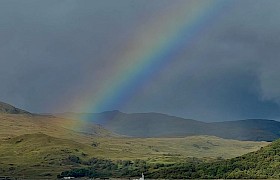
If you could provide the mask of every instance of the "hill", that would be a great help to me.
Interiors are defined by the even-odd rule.
[[[100,124],[105,128],[115,133],[132,137],[183,137],[193,135],[207,135],[229,139],[256,141],[272,141],[280,137],[280,122],[272,120],[260,119],[252,119],[235,121],[207,123],[190,119],[186,119],[167,115],[158,113],[135,113],[129,114],[116,111],[107,111],[109,112],[82,114],[72,113],[56,114],[56,116],[65,117],[72,119],[82,119],[95,124]]]
[[[217,158],[217,157],[228,158],[235,157],[239,155],[254,151],[267,144],[264,142],[243,142],[231,140],[227,140],[211,136],[194,136],[174,138],[135,138],[120,136],[107,130],[100,125],[97,125],[91,122],[83,121],[82,124],[79,120],[73,119],[62,118],[49,115],[23,114],[8,114],[0,114],[0,140],[11,138],[27,134],[42,133],[52,137],[65,139],[91,146],[95,146],[102,149],[104,157],[115,159],[123,158],[124,159],[132,159],[141,157],[145,159],[149,158],[153,161],[163,161],[167,162],[172,161],[174,162],[185,157],[194,157]],[[192,124],[196,124],[195,120]]]
[[[97,125],[89,121],[83,121],[58,117],[50,115],[40,115],[28,113],[17,114],[9,113],[0,113],[0,174],[5,176],[22,177],[37,179],[52,179],[58,174],[67,170],[87,167],[98,157],[98,162],[102,163],[106,169],[110,160],[115,162],[120,167],[118,163],[125,164],[129,164],[137,159],[152,165],[169,164],[185,162],[191,158],[200,158],[209,161],[217,158],[222,159],[226,159],[234,157],[257,150],[270,143],[264,142],[241,141],[224,139],[211,136],[196,136],[164,138],[135,138],[120,136],[105,129],[101,125]],[[200,122],[192,121],[193,124],[201,124]],[[155,116],[165,116],[155,114]]]
[[[101,125],[107,129],[118,134],[134,137],[179,137],[177,136],[183,137],[189,135],[201,134],[199,126],[200,127],[207,125],[205,123],[193,120],[188,120],[176,117],[163,114],[155,113],[138,113],[128,114],[117,111],[110,111],[106,112],[93,114],[78,114],[70,113],[57,115],[60,116],[65,117],[73,119],[82,119],[97,124]]]
[[[120,158],[127,159],[132,159],[141,157],[154,159],[154,161],[175,161],[183,157],[195,157],[218,158],[216,157],[228,158],[235,157],[258,149],[268,143],[262,142],[254,142],[227,140],[210,136],[194,136],[175,138],[136,138],[122,137],[110,132],[98,125],[86,125],[89,132],[85,134],[80,128],[84,129],[84,127],[80,127],[76,128],[76,120],[72,120],[47,116],[37,116],[6,114],[4,115],[0,115],[0,139],[4,139],[12,138],[26,134],[42,133],[53,137],[66,139],[84,144],[101,148],[104,153],[104,157],[116,159]]]
[[[194,163],[176,164],[171,167],[158,169],[150,172],[149,177],[156,178],[163,178],[196,179],[260,179],[280,179],[280,139],[268,145],[255,152],[249,153],[242,156],[227,160],[223,160],[210,163]]]
[[[5,114],[3,113],[8,114],[32,114],[28,112],[21,109],[15,107],[6,103],[2,102],[0,102],[0,114]]]
[[[34,114],[20,109],[6,103],[0,102],[0,138],[4,138],[13,137],[24,134],[29,133],[36,133],[40,132],[56,137],[70,139],[79,141],[89,139],[93,137],[100,136],[104,137],[113,136],[119,136],[107,130],[102,127],[102,126],[91,123],[82,123],[81,120],[68,119],[57,117],[50,115],[46,115]]]
[[[43,179],[52,177],[57,175],[58,172],[68,168],[73,167],[66,161],[70,155],[81,155],[83,151],[89,151],[90,147],[76,142],[74,141],[57,138],[52,137],[41,133],[36,133],[34,134],[27,134],[18,136],[13,138],[9,138],[1,141],[0,148],[0,174],[2,175],[16,177],[35,179]]]
[[[242,154],[254,151],[268,144],[268,143],[238,141],[221,139],[216,137],[203,136],[197,137],[157,139],[112,138],[101,137],[93,139],[90,143],[73,141],[73,140],[54,137],[41,133],[36,133],[32,134],[26,134],[0,140],[0,175],[16,177],[24,177],[30,179],[52,179],[62,172],[71,169],[76,169],[88,167],[90,161],[105,161],[106,172],[109,171],[107,161],[111,161],[118,164],[122,161],[126,164],[137,159],[149,164],[170,164],[183,162],[193,160],[189,158],[199,157],[208,160],[218,158],[226,158],[235,157]]]
[[[106,177],[115,177],[130,178],[142,172],[145,172],[146,177],[152,179],[280,179],[280,139],[271,144],[258,150],[259,151],[249,153],[242,156],[226,160],[204,161],[198,159],[186,160],[180,163],[166,164],[153,164],[145,162],[139,163],[135,161],[128,164],[124,167],[119,168],[119,164],[112,164],[114,168],[104,171],[104,169],[97,169],[89,167],[84,167],[81,169],[76,169],[65,171],[61,173],[62,177],[69,175],[84,177],[84,176],[95,177],[96,174]]]
[[[273,141],[279,138],[280,138],[280,122],[272,120],[262,119],[248,119],[246,120],[230,121],[211,123],[211,127],[212,129],[210,133],[219,137],[234,139],[242,140],[263,141]]]
[[[280,158],[280,139],[271,144],[255,152],[250,153],[239,157],[224,161],[212,164],[208,164],[204,167],[206,171],[213,167],[217,171],[212,175],[216,177],[237,178],[259,178],[271,178],[280,179],[280,168],[279,170],[280,164],[279,162]],[[224,171],[221,175],[218,170],[223,168]]]
[[[80,126],[78,121],[55,117],[51,116],[47,116],[24,114],[0,114],[0,138],[14,137],[17,136],[29,133],[36,133],[40,132],[49,135],[60,138],[64,138],[79,141],[77,142],[84,141],[91,141],[92,137],[99,136],[115,136],[115,134],[109,131],[98,125],[90,124],[92,125],[87,125],[87,128]],[[86,129],[87,130],[86,134],[82,129]]]

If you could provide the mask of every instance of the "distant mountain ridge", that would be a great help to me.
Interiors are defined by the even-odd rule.
[[[81,119],[93,122],[93,123],[102,125],[102,126],[111,131],[116,132],[123,135],[135,137],[176,137],[180,136],[193,135],[197,134],[198,127],[205,125],[206,123],[194,120],[188,119],[188,120],[173,116],[157,113],[134,113],[130,114],[124,113],[116,110],[114,111],[107,111],[102,113],[76,114],[77,113],[55,114],[58,116],[69,118]]]
[[[188,119],[157,113],[133,113],[129,114],[118,111],[109,111],[101,113],[71,113],[57,114],[55,115],[73,119],[82,119],[93,123],[102,125],[105,128],[115,133],[133,137],[181,137],[193,135],[210,135],[228,139],[259,141],[272,141],[280,137],[280,122],[272,120],[262,119],[252,119],[233,121],[218,122],[208,123],[196,120]]]
[[[73,122],[80,120],[86,120],[86,125],[80,127],[79,132],[90,134],[101,129],[105,128],[102,133],[108,134],[110,130],[114,134],[132,137],[146,138],[153,137],[181,137],[197,135],[208,135],[228,139],[255,141],[271,141],[280,138],[280,122],[272,120],[262,119],[251,119],[234,121],[216,122],[210,123],[189,119],[182,118],[159,113],[130,113],[132,114],[124,113],[116,110],[114,111],[109,111],[101,113],[72,113],[54,114],[58,117],[68,118],[74,120]],[[13,106],[6,103],[0,102],[0,114],[13,114],[36,115]],[[50,116],[42,115],[43,117],[56,118]],[[97,124],[103,127],[98,128]],[[108,129],[109,131],[105,133]]]
[[[0,101],[0,114],[31,114],[31,113],[21,109],[15,107],[11,105]]]
[[[189,120],[157,113],[140,113],[128,114],[117,111],[113,111],[96,114],[83,114],[67,113],[72,119],[50,115],[36,115],[38,114],[25,115],[26,111],[22,111],[18,112],[17,108],[7,104],[3,104],[5,108],[4,113],[0,113],[0,155],[2,176],[20,177],[23,173],[27,179],[56,179],[58,173],[70,169],[74,169],[92,165],[84,162],[95,162],[97,158],[115,160],[126,159],[133,160],[141,158],[141,161],[150,161],[153,165],[155,162],[166,163],[175,163],[184,162],[191,157],[215,158],[226,158],[239,156],[246,153],[254,151],[271,143],[265,142],[260,142],[228,140],[212,136],[190,136],[200,133],[207,132],[202,127],[210,127],[210,123],[206,123],[194,120]],[[189,136],[183,138],[131,138],[120,136],[102,127],[104,126],[111,127],[119,131],[121,130],[126,133],[134,133],[135,136],[141,134],[145,137],[155,136],[156,137],[167,137]],[[87,120],[81,123],[80,119],[73,118],[73,116],[81,117]],[[231,124],[226,126],[235,127]],[[268,130],[272,127],[267,126]],[[95,119],[91,121],[88,119]]]

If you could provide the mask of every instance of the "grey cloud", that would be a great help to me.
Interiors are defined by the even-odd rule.
[[[135,1],[129,0],[115,1],[111,0],[97,1],[79,1],[69,0],[65,1],[7,0],[0,2],[0,82],[0,100],[8,102],[30,111],[39,112],[56,112],[57,103],[66,104],[69,99],[74,98],[77,92],[84,88],[90,83],[97,85],[106,76],[105,72],[118,62],[114,55],[125,49],[124,42],[131,40],[138,26],[145,23],[146,18],[153,18],[154,13],[168,6],[171,1]],[[213,21],[200,33],[192,46],[187,46],[178,51],[177,59],[172,59],[168,65],[142,85],[140,84],[134,95],[120,110],[128,112],[137,112],[156,111],[181,116],[209,121],[249,118],[272,118],[279,119],[280,88],[279,81],[280,75],[278,69],[279,65],[280,25],[279,0],[262,0],[233,0],[226,12],[221,12],[220,17]],[[109,107],[103,110],[110,110],[119,107]],[[59,109],[63,112],[69,109]]]

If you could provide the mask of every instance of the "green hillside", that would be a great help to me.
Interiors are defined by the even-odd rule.
[[[104,177],[129,177],[135,175],[142,171],[149,172],[149,177],[157,177],[159,173],[163,174],[161,171],[166,167],[168,171],[180,164],[188,162],[190,164],[208,162],[218,159],[227,159],[236,157],[251,152],[255,151],[271,143],[265,142],[242,141],[225,139],[212,136],[196,136],[165,138],[135,138],[120,136],[105,129],[101,126],[91,122],[85,123],[80,123],[79,120],[55,117],[50,115],[39,115],[28,113],[14,113],[5,111],[5,113],[0,113],[0,174],[4,176],[25,178],[30,179],[52,179],[62,172],[67,175],[73,175],[70,173],[82,170],[78,174],[86,172],[91,173],[93,171],[89,169],[94,167],[99,169],[96,175]]]
[[[80,142],[86,142],[90,143],[92,138],[92,137],[103,136],[114,136],[117,135],[105,129],[100,126],[92,124],[87,126],[88,133],[85,133],[79,129],[75,128],[77,123],[77,120],[72,120],[50,116],[45,116],[30,114],[0,114],[0,139],[2,138],[13,137],[25,134],[42,132],[43,133],[55,137],[69,139],[74,140]]]
[[[207,164],[204,168],[204,166],[201,167],[204,171],[209,172],[209,175],[214,177],[221,178],[225,177],[226,178],[247,178],[245,179],[252,178],[271,178],[280,179],[280,140],[278,140],[263,148],[258,151],[247,154],[240,157],[235,158],[228,160],[219,162],[212,164]]]
[[[10,138],[2,139],[0,143],[0,174],[15,177],[25,177],[38,179],[54,177],[64,171],[71,169],[88,168],[87,162],[93,158],[110,160],[116,163],[120,161],[132,161],[139,159],[149,164],[175,164],[187,161],[191,158],[202,158],[207,161],[219,158],[231,158],[260,148],[269,143],[253,142],[249,142],[230,140],[226,140],[219,138],[206,136],[181,138],[153,138],[145,139],[123,138],[113,138],[97,137],[92,139],[91,143],[83,142],[78,142],[68,139],[62,139],[39,133],[33,134],[26,134]]]
[[[239,156],[246,153],[255,151],[268,144],[267,142],[263,142],[241,141],[224,139],[212,136],[191,136],[183,138],[109,138],[96,138],[95,141],[99,143],[100,148],[108,149],[113,149],[121,151],[119,156],[125,159],[133,159],[142,157],[143,158],[149,159],[150,162],[175,162],[182,161],[186,157],[207,158],[205,159],[213,158],[211,159],[221,158],[226,159]],[[123,157],[122,154],[126,154]]]
[[[145,161],[140,163],[136,161],[128,163],[124,166],[119,162],[109,162],[111,169],[101,168],[95,168],[98,163],[104,164],[104,161],[97,161],[93,164],[91,164],[86,167],[64,171],[59,175],[62,177],[66,176],[85,177],[83,176],[92,177],[124,177],[129,178],[137,176],[142,172],[144,172],[147,178],[156,179],[280,179],[280,139],[271,144],[255,152],[252,152],[242,156],[226,160],[203,161],[198,159],[187,159],[184,161],[170,164],[152,163]]]
[[[255,152],[249,153],[242,156],[227,160],[223,160],[210,163],[191,163],[175,164],[170,167],[166,168],[157,169],[156,171],[150,172],[149,177],[156,178],[187,178],[226,179],[280,179],[280,139],[271,144]]]
[[[56,176],[58,172],[71,167],[73,166],[67,162],[67,158],[71,155],[84,156],[83,151],[94,153],[91,149],[91,147],[72,141],[52,137],[39,133],[34,134],[28,134],[5,140],[2,140],[0,146],[0,174],[13,177],[40,178],[48,178]]]

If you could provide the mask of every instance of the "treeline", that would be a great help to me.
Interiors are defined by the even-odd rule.
[[[146,161],[140,160],[131,161],[127,160],[122,160],[114,161],[103,159],[92,158],[86,161],[82,161],[79,157],[75,156],[69,156],[67,160],[68,160],[69,163],[74,163],[82,165],[80,166],[85,166],[85,168],[74,169],[67,171],[62,172],[58,177],[58,178],[67,177],[84,177],[97,178],[122,177],[137,177],[143,172],[147,172],[151,170],[152,169],[157,169],[161,167],[167,167],[167,165],[163,164],[148,164]]]
[[[173,168],[175,164],[151,163],[147,163],[146,161],[137,159],[138,160],[131,161],[127,160],[123,160],[113,161],[105,159],[92,158],[86,161],[82,161],[79,157],[70,155],[65,162],[78,164],[85,167],[76,169],[78,168],[62,172],[57,178],[68,177],[77,177],[104,178],[108,178],[112,177],[117,178],[121,178],[125,177],[129,178],[134,177],[138,177],[144,172],[146,177],[155,177],[158,170],[165,169]],[[203,162],[196,158],[190,158],[186,164],[193,166],[193,164],[198,164]]]
[[[114,161],[98,159],[94,158],[84,162],[80,161],[72,157],[71,159],[85,166],[85,168],[75,169],[67,171],[61,173],[58,177],[70,176],[75,177],[116,177],[128,178],[133,177],[139,177],[143,171],[147,178],[160,179],[199,179],[197,178],[206,179],[264,179],[269,178],[280,179],[280,142],[279,140],[256,152],[250,153],[243,156],[227,160],[218,160],[214,162],[205,162],[195,159],[182,163],[172,164],[162,164],[148,163],[142,160],[128,161]]]

